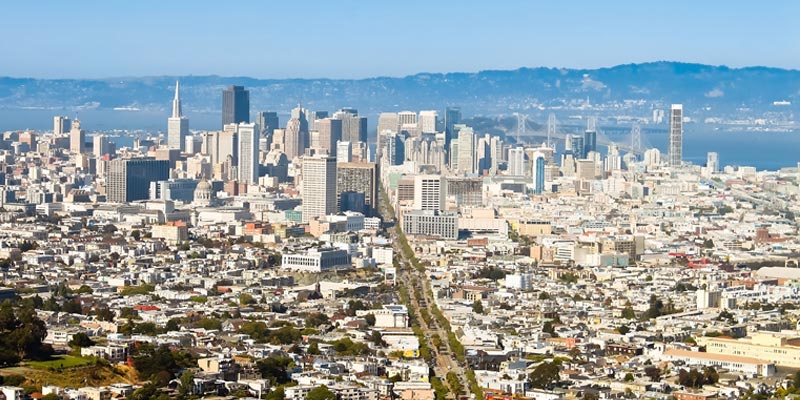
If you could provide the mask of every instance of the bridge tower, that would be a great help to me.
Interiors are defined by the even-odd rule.
[[[552,147],[552,143],[551,139],[557,135],[557,122],[556,117],[554,113],[550,113],[548,117],[547,134],[547,147]]]
[[[631,130],[631,150],[635,153],[639,153],[643,150],[641,128],[638,123],[634,123]]]
[[[526,135],[526,131],[527,121],[528,116],[524,114],[518,113],[514,113],[517,119],[516,141],[518,145],[521,144],[522,137]]]

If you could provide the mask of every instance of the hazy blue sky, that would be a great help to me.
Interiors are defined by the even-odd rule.
[[[57,1],[9,1],[0,8],[0,25],[4,39],[0,41],[0,76],[67,77],[107,77],[112,76],[209,74],[263,77],[335,77],[354,78],[380,75],[399,76],[421,72],[474,71],[485,69],[511,69],[523,66],[598,67],[634,62],[670,60],[737,66],[762,65],[800,69],[800,1],[705,1],[691,0],[571,1],[382,1],[151,1]]]

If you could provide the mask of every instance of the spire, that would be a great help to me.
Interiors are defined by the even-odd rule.
[[[179,86],[179,81],[176,81],[175,96],[174,95],[172,117],[174,118],[178,118],[182,116],[182,112],[180,99]]]

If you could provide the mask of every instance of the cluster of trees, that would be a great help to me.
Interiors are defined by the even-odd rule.
[[[494,281],[497,281],[506,277],[506,272],[499,268],[492,266],[488,266],[490,267],[485,267],[480,269],[476,274],[476,278],[490,279]]]
[[[712,367],[705,367],[701,372],[696,369],[692,369],[688,371],[684,369],[679,370],[677,383],[681,385],[693,388],[700,388],[706,384],[714,384],[718,382],[719,376],[716,370]]]
[[[358,342],[353,342],[349,337],[345,337],[331,343],[335,352],[340,355],[348,355],[353,356],[362,355],[366,355],[370,354],[370,350],[368,346],[364,343]]]
[[[302,336],[302,332],[290,325],[284,325],[270,330],[264,322],[258,321],[244,322],[240,327],[239,332],[248,335],[256,341],[264,343],[270,343],[276,345],[296,343]]]
[[[47,334],[45,323],[38,318],[34,309],[30,307],[23,307],[15,308],[10,300],[6,300],[0,306],[0,366],[14,365],[23,359],[40,359],[49,357],[52,353],[52,348],[42,343]]]
[[[163,345],[156,347],[148,343],[141,343],[135,350],[132,357],[133,365],[143,379],[151,380],[161,386],[166,386],[168,382],[176,377],[177,372],[183,369],[195,367],[197,362],[195,358],[189,353],[184,351],[173,351],[167,345]]]

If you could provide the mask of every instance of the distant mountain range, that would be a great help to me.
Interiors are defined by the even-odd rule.
[[[521,110],[570,105],[587,99],[591,104],[638,103],[644,107],[682,102],[689,111],[709,107],[719,113],[733,113],[742,108],[768,111],[775,101],[791,101],[789,109],[796,111],[800,95],[800,71],[761,67],[738,68],[670,62],[654,62],[593,69],[524,68],[514,70],[491,70],[472,73],[422,73],[401,78],[381,77],[355,80],[333,79],[258,79],[246,77],[188,76],[133,77],[100,79],[70,79],[0,78],[0,109],[38,108],[64,110],[129,108],[152,111],[169,109],[176,79],[181,81],[182,99],[185,109],[198,113],[219,113],[222,88],[230,84],[244,85],[251,91],[251,111],[270,110],[285,112],[299,103],[313,110],[334,110],[344,106],[351,106],[368,115],[387,110],[441,109],[447,105],[460,105],[465,113],[476,115],[506,114]]]

